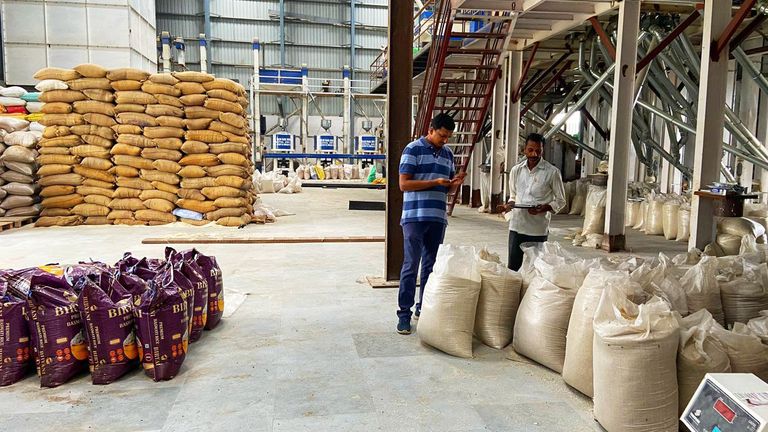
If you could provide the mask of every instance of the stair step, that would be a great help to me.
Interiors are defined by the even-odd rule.
[[[498,65],[479,65],[457,64],[447,64],[442,68],[445,70],[491,70],[495,69],[499,67]]]
[[[470,97],[481,98],[485,97],[485,94],[465,93],[438,93],[437,96],[440,97],[454,98],[465,97]]]
[[[490,80],[465,79],[443,79],[439,82],[442,84],[476,84],[474,83],[481,84],[490,84],[494,81]]]
[[[504,34],[493,33],[481,32],[452,32],[451,37],[461,38],[480,39],[502,39],[507,36]]]
[[[473,54],[471,55],[478,54],[489,54],[498,55],[502,52],[500,50],[486,49],[475,49],[469,48],[458,47],[454,48],[449,48],[448,51],[449,54]]]

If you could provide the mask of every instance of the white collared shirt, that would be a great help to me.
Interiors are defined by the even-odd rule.
[[[527,160],[525,159],[512,168],[510,174],[510,200],[521,205],[542,205],[549,204],[555,214],[566,205],[564,188],[561,175],[557,168],[542,158],[531,171],[527,166]],[[513,209],[509,224],[509,229],[518,233],[533,236],[543,236],[548,235],[551,216],[550,212],[538,215],[530,215],[527,209]]]

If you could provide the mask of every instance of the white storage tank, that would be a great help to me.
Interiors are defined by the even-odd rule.
[[[157,71],[155,0],[48,0],[36,1],[0,0],[2,28],[3,79],[9,85],[35,85],[33,74],[43,67],[55,67],[70,68],[82,63],[96,63],[108,68],[133,67],[149,71]]]

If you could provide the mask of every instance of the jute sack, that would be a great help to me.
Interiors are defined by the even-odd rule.
[[[41,94],[39,98],[41,102],[49,103],[54,102],[68,103],[72,103],[76,101],[82,101],[88,99],[81,91],[73,90],[52,90],[54,91],[45,92]]]
[[[216,154],[227,153],[238,153],[244,155],[248,154],[248,147],[246,144],[229,142],[212,144],[210,144],[209,149],[210,153]]]
[[[41,211],[41,205],[35,204],[33,205],[18,207],[6,211],[5,216],[10,218],[17,217],[38,216]]]
[[[151,138],[181,138],[185,136],[185,133],[183,129],[171,127],[144,127],[144,136]]]
[[[106,149],[110,149],[114,143],[110,140],[96,135],[83,135],[82,138],[84,142],[90,145],[97,146]]]
[[[142,151],[142,148],[131,145],[125,144],[116,144],[111,148],[110,153],[113,155],[136,156],[140,155]]]
[[[184,119],[178,117],[168,116],[159,116],[156,120],[159,126],[172,128],[183,129],[184,127]],[[177,137],[180,138],[182,137]]]
[[[65,226],[75,226],[83,224],[83,218],[79,216],[61,216],[59,217],[42,217],[38,219],[35,223],[35,227],[42,227]]]
[[[240,115],[232,113],[225,112],[220,114],[219,120],[222,122],[227,124],[235,128],[240,129],[246,129],[248,125],[247,119]]]
[[[0,158],[0,162],[9,162],[32,163],[35,161],[36,157],[35,151],[21,146],[9,146],[5,151]]]
[[[171,160],[163,159],[155,159],[153,163],[153,168],[160,171],[173,174],[177,174],[183,168],[179,164]]]
[[[212,201],[200,201],[185,199],[179,199],[176,203],[177,206],[183,209],[194,211],[200,213],[207,213],[212,212],[217,210],[217,208]]]
[[[87,89],[112,90],[111,83],[108,79],[104,78],[78,78],[80,79],[72,80],[67,82],[69,89],[73,90],[82,91]]]
[[[180,90],[174,87],[174,85],[162,84],[153,82],[151,81],[144,82],[141,88],[143,92],[148,93],[153,95],[162,94],[173,96],[180,96],[181,94]]]
[[[37,174],[37,175],[41,177],[60,174],[67,174],[72,172],[73,166],[69,165],[46,165],[39,168]]]
[[[137,168],[126,166],[120,166],[118,165],[109,170],[110,173],[119,177],[134,178],[139,177],[139,171]]]
[[[697,312],[679,320],[681,331],[677,365],[679,395],[678,412],[682,413],[707,373],[731,373],[731,368],[726,348],[722,344],[712,333],[712,327],[720,327],[707,310],[703,309]]]
[[[101,195],[87,195],[83,197],[86,204],[100,205],[98,206],[108,207],[110,202],[111,202],[112,198]]]
[[[205,218],[209,221],[217,221],[224,218],[230,217],[234,217],[238,218],[246,214],[247,210],[244,208],[222,208],[212,212],[206,213]]]
[[[153,169],[152,162],[151,160],[145,159],[140,157],[120,155],[114,155],[113,158],[115,164],[119,165],[123,165],[139,169]]]
[[[136,211],[135,216],[136,219],[141,221],[154,222],[172,223],[176,221],[176,217],[170,213],[163,212],[149,209],[151,210],[142,210]]]
[[[96,101],[90,100],[85,100],[81,101],[77,101],[72,104],[74,111],[79,114],[96,113],[114,117],[115,116],[114,105],[110,103]]]
[[[221,133],[226,137],[228,141],[235,143],[239,143],[249,145],[250,143],[249,139],[247,136],[243,136],[230,133],[230,132],[225,131]]]
[[[110,103],[114,102],[115,97],[110,84],[110,88],[108,90],[98,89],[86,89],[82,90],[86,97],[87,97],[91,100]]]
[[[185,136],[186,140],[191,141],[199,141],[207,143],[219,143],[226,142],[227,140],[226,136],[218,132],[209,130],[193,130],[185,132]]]
[[[73,214],[85,217],[98,216],[102,216],[106,217],[110,211],[109,207],[102,206],[94,204],[90,204],[84,203],[76,206],[71,210],[72,214]]]
[[[21,183],[30,184],[34,183],[34,177],[30,174],[25,174],[15,171],[7,171],[0,175],[0,180],[3,180],[5,182],[16,182]],[[6,162],[6,164],[12,166],[17,165],[29,167],[34,167],[34,164],[23,164],[15,162]],[[29,170],[32,171],[32,169]]]
[[[191,130],[203,130],[208,129],[213,120],[209,118],[203,118],[199,119],[183,119],[183,125],[186,129]]]
[[[235,188],[228,187],[224,186],[216,186],[212,187],[205,187],[201,189],[202,193],[208,198],[212,200],[215,200],[222,197],[229,197],[234,198],[245,197],[246,195],[245,191]]]
[[[41,139],[50,139],[67,136],[70,136],[72,133],[69,127],[65,126],[53,126],[45,128]]]
[[[240,189],[248,189],[252,184],[246,180],[240,177],[234,176],[221,176],[215,178],[215,186],[225,186]]]
[[[115,221],[113,220],[120,219],[132,219],[134,216],[133,212],[129,210],[112,210],[108,216],[107,215],[108,220]]]
[[[229,176],[235,176],[243,178],[248,178],[250,175],[249,171],[245,168],[241,166],[233,165],[220,165],[216,166],[211,166],[206,168],[206,172],[212,177]]]
[[[198,141],[187,141],[183,143],[180,149],[186,154],[190,155],[197,154],[207,154],[209,150],[209,145],[206,143]]]
[[[133,219],[115,219],[114,221],[113,219],[113,224],[117,225],[138,226],[143,226],[147,224],[145,221],[140,221]]]
[[[77,193],[83,196],[90,196],[97,195],[112,198],[114,191],[109,188],[103,188],[88,186],[77,186]]]
[[[38,121],[44,126],[72,126],[85,124],[82,114],[72,114],[47,114],[41,119]]]
[[[515,351],[559,373],[562,371],[565,355],[567,328],[576,294],[576,289],[561,288],[538,275],[530,283],[520,304],[515,321],[513,345]]]
[[[157,123],[155,117],[142,113],[125,112],[123,113],[117,114],[116,118],[118,123],[132,125],[142,127],[150,127],[157,126]]]
[[[82,136],[91,135],[98,136],[107,140],[112,140],[116,139],[116,134],[114,130],[110,127],[105,127],[93,125],[78,125],[70,127],[71,133]]]
[[[152,210],[167,213],[171,213],[176,207],[174,203],[163,199],[149,199],[143,201],[144,206],[149,209]]]
[[[76,156],[51,154],[51,155],[44,154],[37,157],[37,163],[40,165],[49,165],[53,164],[62,165],[75,165],[80,163],[81,160],[82,159]]]
[[[106,115],[94,113],[87,113],[83,115],[83,121],[89,125],[93,125],[105,127],[110,127],[117,124],[113,117]]]
[[[227,79],[219,78],[215,78],[217,79],[203,83],[204,88],[208,91],[217,89],[226,90],[236,94],[241,95],[245,94],[245,90],[243,86],[231,80]]]
[[[69,155],[69,151],[68,148],[60,147],[41,147],[43,148],[39,148],[38,153],[41,155],[56,155],[65,156]]]
[[[96,158],[92,157],[86,157],[81,161],[80,165],[87,168],[96,169],[104,171],[107,171],[113,167],[113,165],[111,161],[107,159]]]
[[[151,169],[142,169],[140,172],[140,177],[145,180],[150,181],[159,181],[165,183],[174,185],[180,183],[180,178],[175,174],[159,171]]]
[[[172,75],[179,80],[183,82],[189,82],[204,83],[214,81],[214,76],[205,73],[190,71],[185,71],[183,72],[173,72]]]
[[[38,193],[39,189],[38,189],[37,185],[14,182],[12,182],[0,187],[0,190],[4,191],[8,195],[14,195],[33,196]]]
[[[216,224],[219,225],[229,227],[238,227],[249,224],[251,221],[251,217],[248,215],[244,215],[238,218],[236,217],[227,217],[216,220]]]
[[[244,208],[248,203],[246,198],[221,197],[214,200],[214,205],[219,208]],[[510,334],[511,332],[511,325],[510,327]]]
[[[110,182],[106,182],[94,179],[86,178],[85,180],[84,178],[82,185],[84,186],[101,188],[102,189],[110,189],[114,188],[114,184]]]
[[[169,73],[157,73],[149,76],[148,80],[153,83],[159,84],[163,84],[172,86],[179,82],[179,80]]]
[[[69,195],[65,195],[49,197],[42,200],[41,204],[43,208],[61,208],[70,209],[84,202],[82,196],[78,194],[71,194]]]
[[[87,217],[83,223],[83,225],[95,226],[98,225],[107,225],[111,224],[111,222],[108,218],[104,217],[100,217],[92,216],[91,217]]]
[[[35,198],[31,196],[27,196],[9,195],[0,204],[0,209],[7,210],[12,210],[18,208],[32,206],[35,202]]]
[[[169,150],[180,150],[183,144],[182,140],[177,138],[161,138],[159,139],[155,139],[153,140],[158,148]]]
[[[63,102],[53,102],[49,103],[45,103],[41,109],[42,114],[67,114],[72,113],[73,109],[72,104]]]
[[[451,355],[467,358],[472,358],[472,338],[475,321],[477,304],[481,288],[481,276],[475,260],[476,252],[474,248],[442,244],[439,249],[434,269],[427,282],[423,296],[421,314],[417,330],[419,337],[423,342]]]
[[[768,267],[765,263],[753,264],[742,258],[737,258],[743,268],[741,275],[732,276],[729,280],[722,276],[718,279],[726,327],[731,327],[734,323],[739,322],[746,324],[751,320],[760,316],[760,312],[768,309]]]
[[[187,189],[183,188],[178,190],[177,194],[179,198],[200,201],[206,201],[207,199],[200,190],[196,189]]]
[[[37,80],[52,80],[67,81],[79,78],[81,77],[80,73],[74,70],[50,67],[41,69],[35,73],[33,77]]]
[[[183,166],[193,165],[197,166],[206,167],[210,167],[220,164],[219,160],[216,155],[210,154],[192,154],[186,156],[179,160],[179,164]]]
[[[144,71],[138,69],[132,68],[120,68],[111,70],[106,74],[106,78],[112,81],[129,80],[140,81],[144,81],[148,79],[150,74]]]
[[[206,220],[197,220],[181,218],[180,216],[179,221],[184,223],[187,224],[195,226],[204,226],[209,224],[210,222]]]
[[[185,115],[186,119],[192,119],[209,118],[215,120],[219,118],[220,112],[215,110],[211,110],[201,106],[189,106],[185,108]]]
[[[249,167],[250,161],[246,157],[238,153],[221,153],[217,155],[219,161],[223,164],[236,165],[244,167]]]
[[[149,115],[157,117],[164,116],[173,116],[181,118],[184,114],[184,112],[181,108],[168,105],[156,104],[151,104],[153,105],[148,105],[145,112]]]
[[[609,286],[615,286],[627,293],[631,291],[638,292],[643,290],[638,284],[631,282],[627,271],[611,271],[599,269],[591,269],[576,295],[568,326],[565,355],[562,375],[565,382],[587,396],[593,397],[593,337],[594,333],[593,320],[599,303],[605,288]]]
[[[134,125],[123,124],[119,124],[111,127],[111,129],[118,135],[123,134],[142,135],[143,131],[142,127]]]
[[[226,101],[219,99],[209,99],[205,101],[204,107],[212,110],[226,112],[231,112],[240,115],[244,114],[244,109],[240,104]]]
[[[83,166],[74,166],[74,172],[80,175],[85,178],[93,179],[108,183],[112,183],[115,181],[115,177],[106,171],[95,169],[88,168]]]
[[[145,137],[141,135],[126,134],[122,134],[118,136],[117,142],[121,144],[125,144],[143,148],[152,148],[156,146],[154,140]]]
[[[136,91],[140,90],[143,83],[141,81],[131,80],[120,80],[111,82],[112,89],[116,91]]]
[[[658,297],[654,297],[646,303],[639,306],[629,300],[618,287],[609,286],[604,292],[595,316],[594,365],[594,414],[599,423],[609,431],[639,431],[678,432],[678,407],[677,358],[679,339],[679,326],[668,304]]]
[[[702,261],[688,269],[680,280],[680,285],[685,292],[689,315],[702,309],[708,309],[712,314],[717,322],[724,324],[725,320],[719,286],[717,280],[718,266],[717,259],[712,257],[702,257]]]
[[[158,190],[144,190],[140,193],[139,197],[142,201],[146,201],[152,199],[158,199],[167,201],[173,203],[177,200],[177,195],[162,191]]]
[[[35,89],[40,92],[43,92],[55,90],[67,89],[68,85],[64,81],[51,79],[46,79],[39,82],[35,85]]]
[[[153,182],[151,182],[151,184],[155,189],[166,192],[170,193],[177,194],[179,188],[176,186],[157,181]]]
[[[51,217],[70,216],[71,212],[67,209],[59,209],[53,208],[51,209],[42,209],[40,213],[41,218],[42,217]]]
[[[522,283],[522,278],[519,273],[510,270],[502,265],[498,256],[483,249],[478,252],[477,258],[481,279],[481,289],[479,297],[474,328],[474,333],[484,344],[497,349],[502,349],[510,343],[513,337],[512,333],[516,316],[520,301],[520,291]],[[248,203],[246,198],[240,198],[239,207],[245,207]],[[215,201],[218,207],[229,207],[220,204],[218,200],[224,200],[228,198],[221,198]]]
[[[84,157],[95,157],[99,158],[106,159],[110,157],[110,152],[106,149],[98,146],[86,145],[81,145],[74,147],[70,148],[70,153],[75,156]]]
[[[41,178],[38,183],[43,187],[55,185],[62,185],[77,186],[81,184],[84,178],[78,174],[61,174]]]
[[[238,103],[238,95],[234,93],[227,90],[217,89],[207,90],[207,95],[211,98],[215,98],[220,99],[231,102]]]
[[[145,105],[131,104],[116,104],[114,110],[116,114],[125,113],[143,113],[147,110]]]
[[[55,185],[42,188],[40,192],[40,196],[44,198],[59,196],[69,195],[74,194],[75,190],[75,186],[59,185]]]
[[[180,82],[174,86],[180,91],[182,95],[187,96],[187,95],[200,94],[205,92],[204,87],[198,83],[186,82]]]
[[[153,189],[152,183],[146,180],[136,178],[118,177],[116,183],[118,187],[123,187],[135,189],[148,190]]]
[[[108,71],[103,67],[99,65],[86,63],[87,64],[81,64],[73,68],[77,73],[86,78],[102,78],[106,77]]]
[[[161,94],[157,94],[155,97],[159,105],[165,105],[177,108],[183,108],[184,106],[181,101],[179,97]]]
[[[137,198],[126,198],[122,199],[114,199],[110,202],[109,207],[114,210],[126,210],[135,211],[142,210],[146,209],[146,208],[141,200]]]
[[[207,99],[207,95],[203,94],[191,94],[185,95],[179,98],[180,102],[185,106],[190,107],[196,106],[197,107],[202,107]]]
[[[122,187],[118,187],[111,196],[116,199],[135,198],[139,198],[144,191],[145,190]]]

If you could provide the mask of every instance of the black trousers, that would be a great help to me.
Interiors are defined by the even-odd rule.
[[[509,234],[508,259],[508,268],[514,271],[518,271],[522,264],[524,255],[520,245],[524,243],[536,242],[539,243],[546,242],[549,236],[532,236],[518,233],[514,231],[510,231]]]

